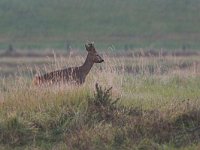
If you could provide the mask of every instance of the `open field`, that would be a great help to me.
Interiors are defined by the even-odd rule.
[[[105,53],[103,56],[105,63],[95,65],[88,77],[85,84],[80,87],[70,85],[34,87],[30,82],[35,73],[44,72],[69,66],[76,66],[81,64],[84,60],[85,56],[45,57],[22,57],[14,58],[5,57],[0,59],[0,132],[0,143],[1,149],[167,149],[200,149],[200,56],[152,56],[146,57],[142,56],[138,57],[134,56],[130,57],[124,56],[109,56]]]
[[[199,50],[200,46],[200,20],[200,0],[153,0],[149,1],[129,0],[124,1],[118,0],[75,0],[33,0],[0,0],[0,49],[6,49],[10,43],[16,48],[27,49],[38,49],[51,48],[66,49],[68,43],[74,48],[79,48],[81,47],[80,43],[86,42],[87,40],[98,41],[101,47],[107,47],[113,45],[118,49],[129,48],[136,48],[141,47],[146,48],[191,49]]]
[[[118,0],[10,0],[0,0],[0,149],[60,150],[64,149],[75,150],[111,149],[166,150],[178,149],[189,150],[200,149],[200,27],[200,0],[128,0],[124,1]],[[69,84],[45,85],[39,87],[33,86],[32,81],[34,75],[71,66],[78,66],[83,63],[85,56],[82,43],[93,40],[106,63],[95,64],[82,87]],[[55,51],[57,55],[51,52]]]

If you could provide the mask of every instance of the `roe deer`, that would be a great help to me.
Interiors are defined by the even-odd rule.
[[[87,57],[83,65],[78,67],[72,67],[60,70],[53,71],[45,74],[41,76],[36,76],[33,81],[34,85],[40,85],[44,83],[48,83],[67,82],[71,81],[76,83],[74,84],[83,84],[87,75],[91,69],[94,63],[102,63],[104,60],[100,57],[96,51],[93,43],[87,43],[89,44],[85,44],[85,47],[88,52]]]

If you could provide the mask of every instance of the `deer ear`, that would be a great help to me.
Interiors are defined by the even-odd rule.
[[[95,42],[90,42],[86,44],[85,43],[86,50],[89,52],[95,52],[94,43]]]
[[[87,44],[85,44],[85,47],[88,52],[89,50],[89,45]]]

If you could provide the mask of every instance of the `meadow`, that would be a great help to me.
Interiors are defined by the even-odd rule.
[[[200,39],[200,0],[194,0],[128,0],[124,1],[118,0],[34,0],[0,0],[0,149],[25,149],[29,150],[51,149],[55,150],[76,149],[115,149],[164,150],[180,149],[187,150],[200,149]],[[40,87],[33,86],[32,81],[35,74],[42,73],[71,66],[77,66],[83,63],[85,57],[82,44],[88,41],[94,41],[106,63],[95,64],[82,87],[69,84],[53,85],[44,85]]]
[[[44,85],[40,87],[36,87],[32,85],[32,78],[37,73],[41,73],[69,66],[76,66],[82,64],[86,56],[78,55],[72,56],[36,57],[1,57],[0,62],[1,77],[0,82],[0,145],[1,149],[93,149],[158,149],[166,150],[170,149],[200,149],[200,55],[184,56],[175,56],[171,55],[163,56],[161,52],[159,56],[137,56],[133,54],[132,56],[118,55],[117,56],[104,53],[103,56],[105,63],[99,64],[95,64],[85,82],[82,86],[66,85]]]
[[[0,0],[0,49],[7,49],[8,45],[12,43],[15,48],[28,50],[35,49],[43,49],[47,48],[60,49],[67,49],[67,44],[70,44],[74,48],[79,48],[83,45],[79,43],[84,43],[88,40],[95,41],[103,48],[114,45],[116,49],[143,48],[157,48],[180,49],[199,50],[200,46],[200,28],[200,17],[199,13],[200,7],[200,0],[153,0],[149,1],[129,0],[124,1],[116,0],[75,0],[33,0]]]

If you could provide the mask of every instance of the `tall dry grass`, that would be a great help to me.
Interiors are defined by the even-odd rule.
[[[28,66],[19,67],[19,68],[15,75],[10,77],[1,79],[1,90],[0,94],[1,102],[5,102],[12,101],[16,103],[19,101],[23,102],[25,100],[30,103],[31,100],[41,102],[40,98],[46,99],[44,96],[47,91],[47,93],[56,94],[60,92],[63,93],[76,93],[85,92],[91,95],[91,91],[94,91],[94,87],[95,83],[98,83],[105,87],[113,87],[113,96],[122,98],[123,99],[130,99],[129,101],[133,100],[136,96],[140,99],[144,98],[147,99],[149,95],[146,91],[142,92],[147,84],[149,84],[145,82],[155,82],[161,88],[165,89],[165,85],[171,82],[177,82],[186,82],[193,79],[198,81],[200,73],[200,63],[199,58],[194,56],[193,58],[169,56],[163,57],[162,56],[156,57],[112,57],[104,54],[105,63],[101,64],[95,64],[91,71],[86,79],[86,83],[81,87],[70,85],[71,84],[45,86],[39,87],[34,87],[31,82],[33,77],[37,74],[43,74],[43,73],[71,66],[77,66],[81,65],[84,61],[85,57],[81,56],[72,57],[70,56],[66,58],[54,56],[54,58],[45,58],[47,63],[39,65],[38,66],[33,64]],[[156,91],[151,95],[153,100],[156,95]],[[26,94],[29,93],[28,95],[23,95],[22,93]],[[136,91],[136,93],[132,92]]]
[[[70,149],[80,149],[81,145],[85,148],[96,148],[103,144],[102,148],[113,149],[117,147],[122,147],[130,148],[132,143],[137,147],[143,147],[145,144],[151,147],[158,147],[163,144],[167,143],[167,147],[171,145],[175,147],[183,147],[186,142],[188,146],[195,143],[190,139],[194,138],[198,144],[199,138],[195,132],[199,133],[198,127],[199,123],[198,119],[200,99],[200,62],[198,57],[176,57],[172,56],[148,57],[112,57],[105,54],[103,57],[106,63],[101,64],[95,64],[82,86],[77,86],[69,84],[57,85],[45,85],[38,87],[32,85],[32,79],[34,75],[71,66],[80,66],[86,57],[81,56],[62,58],[64,57],[45,58],[48,63],[37,65],[21,66],[14,76],[5,77],[0,80],[0,132],[1,134],[0,143],[8,148],[12,147],[29,145],[32,147],[52,148],[55,143],[59,145],[58,147],[66,147]],[[113,104],[106,98],[106,105],[101,107],[96,106],[94,93],[96,82],[103,87],[112,87],[111,99],[120,99],[114,108],[109,105]],[[179,132],[185,132],[183,138],[179,138]],[[169,133],[164,133],[166,129]],[[107,138],[107,142],[102,139]],[[89,100],[94,99],[94,102]],[[188,142],[184,141],[191,140]]]

